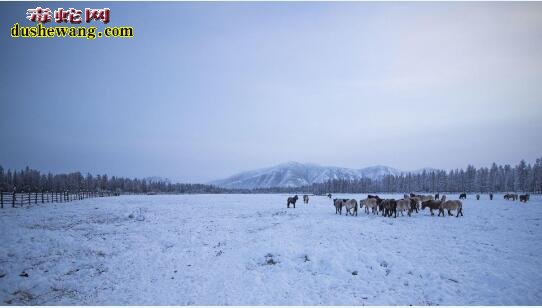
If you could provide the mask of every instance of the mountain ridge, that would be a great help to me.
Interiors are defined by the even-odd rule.
[[[391,167],[382,165],[376,165],[358,169],[330,166],[323,166],[312,163],[301,163],[293,161],[283,163],[269,167],[256,169],[238,173],[226,178],[213,181],[208,183],[213,185],[225,188],[240,189],[266,188],[273,187],[294,187],[308,185],[315,183],[322,183],[328,180],[338,179],[355,180],[363,178],[369,178],[375,180],[380,179],[387,175],[399,175],[407,173]],[[426,170],[434,170],[431,168],[423,168],[415,171],[411,171],[411,173],[420,173]]]

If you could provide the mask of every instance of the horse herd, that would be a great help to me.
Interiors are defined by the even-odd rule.
[[[368,195],[367,198],[359,201],[359,208],[364,207],[366,214],[381,215],[385,217],[397,217],[398,210],[403,217],[406,210],[408,217],[414,212],[418,213],[420,209],[423,210],[429,208],[431,215],[434,215],[433,210],[439,210],[438,216],[445,216],[445,210],[449,216],[453,215],[451,211],[456,211],[456,217],[463,216],[462,206],[462,202],[458,200],[446,200],[445,194],[439,199],[439,195],[417,195],[412,193],[409,195],[405,194],[402,199],[383,199],[376,195]],[[342,215],[343,206],[346,210],[346,215],[357,216],[358,204],[355,199],[333,199],[333,204],[337,214]]]
[[[530,198],[530,194],[525,194],[519,195],[516,193],[508,193],[504,195],[504,199],[506,200],[510,200],[515,201],[518,199],[522,202],[526,203]],[[467,197],[466,193],[461,193],[459,197],[460,201],[462,199],[466,199]],[[490,200],[493,200],[493,193],[489,193],[489,196]],[[480,201],[480,194],[476,194],[476,199]]]
[[[441,195],[438,193],[434,195],[422,195],[411,193],[409,195],[405,194],[402,199],[383,199],[376,195],[368,195],[366,199],[359,200],[359,208],[364,208],[366,214],[381,215],[385,217],[397,217],[398,210],[403,217],[406,210],[408,217],[414,212],[418,213],[419,209],[424,210],[428,208],[431,214],[434,215],[433,210],[438,210],[438,216],[445,216],[445,210],[449,216],[453,216],[452,211],[456,212],[456,217],[463,216],[462,205],[461,199],[467,199],[466,193],[461,193],[458,200],[446,200],[446,195]],[[357,216],[358,212],[358,201],[355,199],[333,199],[333,204],[337,214],[341,215],[344,207],[346,215]],[[520,202],[528,202],[530,194],[519,195],[514,193],[504,194],[504,199],[516,201],[519,197]],[[297,195],[287,198],[287,208],[292,204],[295,209],[295,205],[298,199]],[[303,195],[303,203],[309,204],[309,195]],[[493,193],[489,193],[489,198],[493,201]],[[476,194],[476,199],[480,201],[480,194]],[[331,199],[331,194],[326,195]]]
[[[504,195],[504,199],[507,200],[516,201],[519,197],[519,201],[522,202],[526,203],[530,199],[530,195],[528,194],[519,195],[515,193],[509,193]]]

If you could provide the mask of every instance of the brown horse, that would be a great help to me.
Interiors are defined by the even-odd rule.
[[[437,210],[439,209],[442,202],[441,200],[430,200],[422,202],[421,210],[422,209],[423,211],[426,207],[430,209],[431,216],[432,215],[434,215],[433,210]]]
[[[293,196],[295,197],[288,197],[287,202],[287,208],[290,208],[290,204],[293,204],[293,208],[295,208],[295,205],[298,199],[298,195]]]
[[[333,199],[333,203],[336,210],[336,214],[342,215],[343,199]]]

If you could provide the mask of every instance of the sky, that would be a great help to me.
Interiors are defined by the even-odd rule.
[[[133,2],[48,2],[0,3],[1,54],[0,61],[0,166],[19,169],[27,166],[47,172],[77,171],[132,177],[160,176],[183,182],[205,182],[225,177],[238,172],[293,161],[353,168],[360,168],[378,164],[408,170],[430,167],[447,169],[489,165],[493,162],[515,164],[524,159],[532,163],[542,152],[542,3],[434,2],[278,2],[274,3],[238,2],[165,2],[159,3]],[[8,32],[15,22],[23,26],[35,25],[24,18],[27,9],[39,6],[52,8],[111,8],[111,26],[134,26],[134,38],[68,39],[12,39]],[[104,28],[99,22],[89,24]]]

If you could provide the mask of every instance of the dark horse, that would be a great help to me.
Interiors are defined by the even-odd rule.
[[[366,197],[368,198],[372,198],[376,199],[379,204],[383,199],[382,199],[377,195],[370,195],[370,194]]]
[[[530,195],[529,197],[529,194],[523,194],[525,195],[521,195],[519,196],[520,202],[522,202],[526,203],[529,199]]]
[[[287,202],[287,208],[291,207],[290,206],[290,204],[293,204],[293,208],[295,208],[296,201],[298,200],[298,196],[296,195],[293,197],[288,197]]]
[[[381,201],[380,205],[382,209],[383,215],[385,217],[392,217],[393,214],[394,218],[398,217],[397,216],[396,214],[397,212],[397,205],[396,200],[392,199],[385,199]]]
[[[466,193],[461,193],[459,196],[460,201],[462,199],[466,199],[467,197]]]
[[[505,194],[504,197],[504,199],[509,200],[516,201],[517,197],[517,194],[511,193],[507,194]]]

